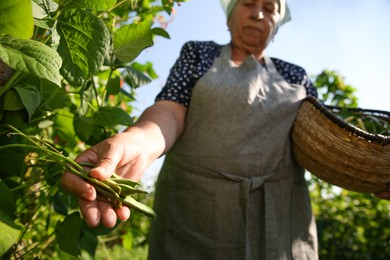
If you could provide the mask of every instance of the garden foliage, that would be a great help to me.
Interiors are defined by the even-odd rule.
[[[0,255],[4,258],[47,258],[85,255],[93,258],[102,235],[115,232],[103,228],[91,229],[86,226],[78,211],[74,198],[61,191],[60,180],[66,166],[54,157],[53,151],[67,158],[73,158],[84,149],[133,124],[134,120],[132,116],[135,89],[147,84],[157,76],[151,63],[140,64],[135,60],[141,52],[154,45],[154,37],[170,38],[165,29],[165,21],[181,0],[2,0],[0,7],[0,127]],[[146,233],[137,222],[134,226],[133,237],[125,239],[128,248],[142,240]],[[22,132],[52,152],[36,148],[18,131]],[[119,240],[122,234],[117,234]]]

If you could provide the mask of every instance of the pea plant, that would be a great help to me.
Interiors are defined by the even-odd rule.
[[[147,195],[139,183],[124,179],[114,174],[110,179],[104,181],[90,178],[87,169],[92,165],[81,165],[74,162],[73,158],[86,148],[133,124],[134,90],[147,84],[157,76],[151,63],[140,63],[135,60],[143,50],[153,46],[155,37],[170,38],[165,29],[166,23],[175,7],[186,0],[2,0],[0,7],[0,228],[0,256],[5,259],[40,258],[87,255],[92,258],[100,241],[98,237],[113,231],[102,228],[91,229],[85,225],[74,198],[61,190],[60,179],[65,170],[78,175],[96,187],[100,198],[116,206],[127,205],[146,216],[153,217],[154,212],[142,202]]]

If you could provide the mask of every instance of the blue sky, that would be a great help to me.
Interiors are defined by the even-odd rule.
[[[346,83],[351,85],[358,89],[357,93],[360,107],[373,109],[390,110],[390,0],[293,0],[288,1],[292,15],[292,20],[280,29],[274,40],[267,49],[267,55],[280,58],[304,67],[310,75],[317,75],[324,69],[336,70],[345,77]],[[175,7],[177,14],[171,17],[167,30],[172,39],[156,38],[154,46],[146,50],[136,59],[141,62],[150,60],[160,78],[137,90],[139,112],[153,103],[154,98],[160,90],[166,79],[170,68],[178,57],[182,45],[188,40],[211,40],[223,44],[229,42],[229,35],[226,25],[226,19],[218,0],[192,0]]]
[[[335,70],[345,77],[346,83],[351,85],[358,89],[357,93],[360,107],[390,111],[390,0],[293,0],[288,1],[292,14],[292,21],[281,27],[273,42],[268,46],[267,55],[283,59],[304,67],[309,75],[318,75],[323,69]],[[179,55],[180,49],[185,42],[191,40],[212,40],[221,44],[228,43],[230,39],[226,24],[226,18],[221,8],[219,0],[192,0],[176,8],[177,14],[172,17],[167,29],[172,39],[156,38],[154,46],[146,50],[136,59],[141,62],[151,61],[160,78],[150,84],[137,89],[138,113],[153,103],[155,97],[163,86],[171,67]],[[144,177],[144,184],[148,186],[152,184],[157,174],[163,159],[158,159],[148,170]]]

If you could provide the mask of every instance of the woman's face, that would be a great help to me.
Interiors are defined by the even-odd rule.
[[[228,21],[228,25],[231,35],[233,48],[237,48],[241,51],[250,54],[261,55],[276,32],[276,25],[280,19],[278,1],[276,0],[239,0],[234,8]],[[262,12],[262,19],[259,18],[259,13]]]

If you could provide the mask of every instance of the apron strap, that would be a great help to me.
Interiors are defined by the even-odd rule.
[[[250,193],[258,189],[261,189],[260,198],[264,200],[265,210],[265,233],[266,241],[265,239],[266,259],[277,259],[278,254],[278,237],[277,208],[274,197],[267,187],[273,183],[281,180],[282,178],[285,183],[289,178],[293,179],[293,174],[286,175],[286,167],[265,176],[245,177],[234,175],[228,173],[218,172],[210,169],[206,169],[209,174],[236,182],[240,182],[240,205],[242,205],[242,213],[244,217],[245,229],[245,259],[251,259],[251,252],[249,236],[249,226],[248,222],[250,205],[249,204]]]
[[[261,189],[260,198],[264,200],[265,210],[265,246],[265,259],[277,259],[278,245],[278,240],[277,233],[278,228],[277,217],[277,207],[275,203],[275,199],[272,194],[267,188],[273,181],[278,180],[283,176],[284,169],[274,173],[267,176],[263,176],[251,177],[243,179],[240,185],[241,190],[240,195],[240,201],[242,206],[243,214],[245,219],[245,223],[246,231],[245,229],[246,252],[245,251],[246,256],[245,259],[251,259],[251,252],[249,238],[249,226],[248,221],[250,204],[249,206],[249,200],[250,192],[255,191],[253,190]],[[267,178],[271,178],[272,176],[272,180],[267,181]]]

